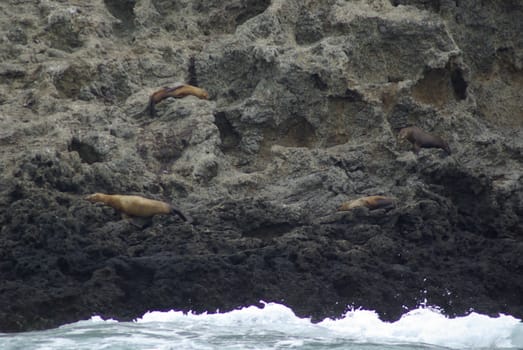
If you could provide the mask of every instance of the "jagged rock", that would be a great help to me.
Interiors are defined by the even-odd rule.
[[[214,1],[108,0],[85,3],[49,0],[36,3],[12,0],[0,7],[0,331],[15,331],[48,328],[96,315],[131,320],[149,310],[224,311],[265,300],[286,303],[300,316],[337,317],[352,306],[376,310],[384,320],[393,320],[426,300],[452,317],[474,311],[489,314],[506,313],[522,318],[523,195],[522,90],[523,75],[522,6],[516,0],[486,6],[473,1],[379,0],[263,1],[241,0]],[[191,225],[174,216],[159,216],[149,219],[125,219],[113,208],[87,202],[83,196],[95,192],[135,194],[172,203],[193,220]],[[151,92],[181,80],[207,89],[211,99],[166,99],[157,105],[157,117],[144,112]],[[449,141],[452,156],[436,149],[422,149],[418,155],[397,140],[398,130],[414,124]],[[376,194],[394,196],[398,205],[390,210],[359,208],[343,213],[336,210],[343,201]]]

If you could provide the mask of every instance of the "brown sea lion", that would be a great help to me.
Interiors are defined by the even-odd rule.
[[[99,202],[106,204],[123,213],[130,216],[149,217],[160,214],[177,214],[183,221],[187,221],[186,216],[178,209],[167,203],[138,196],[132,195],[112,195],[100,193],[94,193],[86,197],[87,200],[94,203]]]
[[[164,99],[169,97],[178,98],[182,98],[191,95],[195,96],[201,99],[208,99],[209,97],[208,93],[205,90],[195,86],[179,82],[177,82],[171,87],[163,87],[151,94],[147,107],[143,110],[132,116],[136,118],[146,113],[151,116],[156,116],[155,105]]]
[[[421,148],[440,148],[446,151],[449,156],[451,153],[448,143],[438,136],[432,135],[415,126],[411,126],[409,127],[403,128],[399,131],[398,138],[402,141],[406,139],[413,144],[414,152],[416,154],[418,154]]]
[[[372,196],[362,197],[348,202],[344,202],[338,209],[338,211],[348,211],[354,208],[361,207],[366,207],[372,210],[376,209],[393,207],[395,205],[396,199],[394,198],[383,196]]]
[[[191,95],[195,96],[201,99],[208,99],[209,97],[207,91],[198,87],[192,85],[181,83],[175,83],[173,87],[164,87],[157,91],[156,91],[150,96],[149,101],[147,108],[150,116],[156,116],[155,105],[165,99],[169,97],[178,98],[182,98]]]

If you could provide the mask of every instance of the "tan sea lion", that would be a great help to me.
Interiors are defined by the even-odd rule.
[[[396,199],[394,198],[383,196],[372,196],[362,197],[348,202],[344,202],[338,209],[338,211],[348,211],[355,208],[360,207],[366,207],[372,210],[376,209],[392,207],[395,205]]]
[[[448,143],[438,136],[432,135],[415,126],[411,126],[409,127],[403,128],[399,131],[398,138],[402,141],[406,139],[412,143],[414,147],[414,153],[418,154],[421,148],[440,148],[446,151],[449,156],[451,153]]]
[[[156,91],[150,96],[149,103],[146,109],[148,110],[150,116],[156,116],[155,105],[165,99],[169,97],[178,98],[182,98],[191,95],[195,96],[201,99],[208,99],[209,97],[208,93],[205,90],[195,86],[177,82],[179,83],[175,83],[173,87],[164,87],[157,91]]]
[[[119,211],[129,216],[148,217],[161,214],[177,214],[183,221],[187,221],[187,218],[182,214],[180,210],[167,203],[138,196],[132,195],[112,195],[100,193],[94,193],[84,198],[93,203],[100,202],[110,206]]]

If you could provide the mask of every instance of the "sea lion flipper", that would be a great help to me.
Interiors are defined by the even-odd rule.
[[[173,215],[175,214],[179,216],[183,221],[188,221],[187,217],[178,209],[174,207],[171,207],[171,212]]]
[[[186,222],[189,224],[194,225],[196,223],[194,219],[192,219],[194,218],[188,215],[185,215],[187,220]]]
[[[395,206],[395,203],[393,199],[389,198],[379,198],[375,200],[375,205],[376,209],[381,208],[391,208]]]
[[[153,98],[150,98],[149,102],[146,109],[148,113],[148,115],[152,117],[156,117],[155,103],[154,102]]]

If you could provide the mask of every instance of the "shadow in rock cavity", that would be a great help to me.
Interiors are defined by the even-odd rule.
[[[135,17],[134,12],[135,0],[104,0],[105,5],[110,13],[115,17],[121,21],[120,23],[115,25],[115,31],[116,35],[121,36],[133,31],[135,28],[135,22],[134,24]]]

